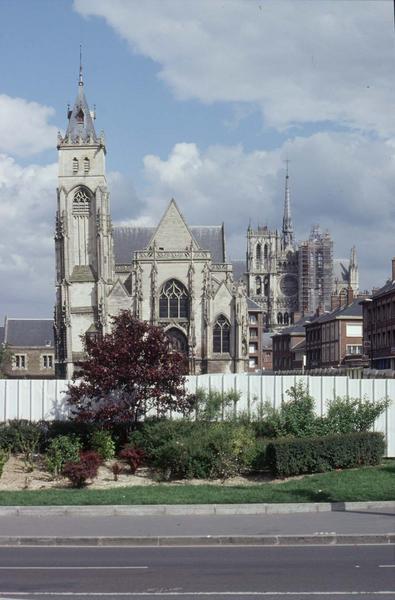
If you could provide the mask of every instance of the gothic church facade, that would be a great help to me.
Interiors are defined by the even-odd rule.
[[[123,310],[130,310],[136,317],[161,326],[165,329],[173,346],[182,351],[188,361],[190,373],[228,372],[242,372],[246,370],[248,345],[248,310],[245,284],[234,280],[232,265],[227,259],[224,226],[189,227],[174,200],[170,202],[157,227],[112,227],[105,169],[106,146],[103,135],[96,135],[94,119],[85,97],[81,72],[77,97],[69,116],[66,134],[58,139],[59,171],[55,242],[56,252],[56,296],[55,319],[56,371],[58,377],[70,378],[84,355],[84,344],[87,337],[103,335],[111,330],[111,318]]]

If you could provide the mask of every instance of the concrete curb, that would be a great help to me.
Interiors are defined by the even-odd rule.
[[[201,515],[205,516],[216,515],[252,515],[308,513],[357,511],[380,510],[384,509],[395,510],[395,501],[369,501],[366,502],[303,503],[294,503],[272,504],[267,503],[245,504],[206,504],[184,505],[116,505],[52,506],[0,506],[0,517],[13,516],[33,516],[37,517],[66,516],[142,516]]]
[[[395,532],[386,534],[331,534],[309,535],[279,535],[257,536],[228,535],[212,536],[173,536],[131,537],[124,536],[116,537],[107,536],[97,537],[54,537],[0,536],[0,547],[31,546],[55,546],[59,547],[74,546],[92,546],[96,547],[123,546],[137,547],[180,546],[222,546],[229,545],[252,546],[284,546],[307,545],[330,545],[395,544]]]

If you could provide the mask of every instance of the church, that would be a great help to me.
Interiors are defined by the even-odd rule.
[[[81,71],[75,105],[68,113],[68,125],[65,135],[58,137],[59,169],[55,241],[56,255],[56,291],[55,324],[56,372],[58,377],[72,377],[76,364],[83,359],[85,340],[90,336],[99,336],[111,331],[111,317],[123,310],[130,310],[134,316],[164,328],[173,346],[182,352],[188,361],[189,372],[195,374],[216,372],[237,373],[246,371],[248,356],[248,315],[246,285],[241,281],[235,281],[232,266],[227,257],[224,226],[188,226],[175,201],[171,200],[157,227],[112,227],[105,167],[106,148],[104,136],[95,134],[94,119],[85,96]]]
[[[335,297],[346,294],[350,285],[358,293],[358,267],[354,247],[349,261],[333,259],[333,242],[328,232],[321,233],[314,225],[308,241],[295,242],[291,211],[288,167],[286,174],[282,230],[271,230],[265,225],[247,229],[247,261],[231,261],[227,255],[224,225],[202,226],[188,225],[175,200],[171,200],[156,227],[116,227],[112,226],[105,166],[106,148],[104,134],[97,135],[94,124],[95,115],[90,111],[85,95],[81,67],[78,90],[73,108],[68,111],[68,125],[65,135],[58,134],[59,167],[55,239],[56,259],[55,350],[55,369],[57,378],[70,378],[79,362],[83,359],[85,343],[88,338],[101,336],[111,331],[111,317],[129,309],[135,317],[164,328],[172,345],[184,354],[190,374],[219,373],[236,373],[265,369],[262,360],[263,334],[277,331],[318,310],[331,310]]]

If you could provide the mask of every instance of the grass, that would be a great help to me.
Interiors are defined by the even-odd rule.
[[[162,484],[155,486],[137,486],[126,488],[95,490],[87,488],[82,490],[64,489],[53,489],[34,491],[0,491],[0,505],[17,505],[21,506],[34,505],[127,505],[159,504],[260,503],[320,502],[365,501],[395,500],[395,460],[386,460],[379,466],[309,475],[297,480],[291,480],[281,483],[264,483],[252,486],[170,485]]]

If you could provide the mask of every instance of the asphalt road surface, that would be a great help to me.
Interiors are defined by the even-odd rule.
[[[358,598],[365,600],[381,598],[395,600],[395,545],[349,546],[259,547],[226,547],[128,548],[116,547],[108,548],[74,547],[70,548],[26,547],[0,548],[0,599],[39,599],[62,598],[97,600],[116,598],[173,599],[207,598],[211,600],[229,598],[245,599],[260,598],[270,600],[284,598],[338,600]]]

